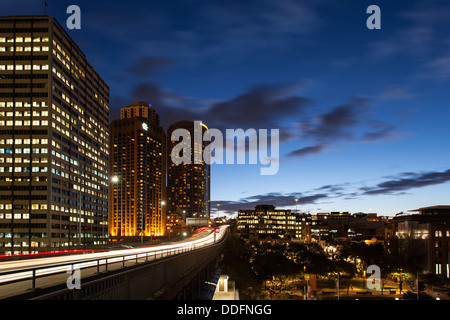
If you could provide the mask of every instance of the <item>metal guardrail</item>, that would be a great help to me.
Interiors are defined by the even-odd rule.
[[[178,248],[171,248],[155,251],[140,253],[114,255],[110,257],[106,257],[91,259],[86,259],[55,264],[50,264],[37,267],[23,268],[10,271],[4,271],[0,272],[0,287],[7,284],[31,280],[32,285],[31,289],[36,289],[36,279],[66,273],[70,270],[97,267],[97,273],[100,273],[101,266],[105,267],[104,271],[108,271],[108,267],[112,264],[122,263],[124,267],[127,261],[135,260],[137,265],[140,259],[145,258],[144,262],[148,262],[150,260],[158,260],[171,255],[185,253],[207,245],[193,245],[188,247]],[[1,278],[9,275],[16,275],[15,279],[9,280],[2,280]],[[42,270],[41,274],[38,273]]]
[[[103,277],[98,278],[86,279],[80,287],[75,290],[68,287],[59,286],[54,290],[38,293],[36,296],[31,293],[24,299],[37,300],[129,300],[155,299],[160,300],[174,299],[182,291],[183,298],[186,293],[182,288],[187,287],[194,291],[194,286],[188,285],[193,280],[192,276],[197,277],[203,272],[207,272],[202,276],[206,279],[206,273],[209,273],[208,269],[217,263],[216,248],[222,248],[227,238],[226,233],[214,243],[198,247],[185,254],[164,256],[164,259],[159,259],[147,263],[142,263],[129,268],[117,269],[112,273],[105,273]],[[196,288],[200,290],[200,285]]]
[[[78,269],[83,269],[95,267],[97,268],[97,273],[100,273],[100,269],[103,265],[105,269],[104,271],[108,271],[108,266],[113,264],[122,263],[124,268],[127,261],[135,260],[137,265],[140,259],[146,258],[144,259],[146,260],[140,263],[148,262],[150,258],[153,261],[177,254],[181,254],[209,246],[215,244],[196,244],[190,245],[180,248],[169,248],[160,250],[129,254],[121,254],[105,257],[90,259],[89,258],[75,261],[44,265],[35,267],[24,268],[0,272],[0,288],[5,285],[13,283],[31,280],[31,289],[36,289],[36,279],[52,276],[59,274],[66,273],[71,270]],[[10,275],[11,280],[6,279]]]

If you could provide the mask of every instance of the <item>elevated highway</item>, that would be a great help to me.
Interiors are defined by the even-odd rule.
[[[185,240],[161,245],[61,256],[51,256],[43,258],[24,259],[0,262],[0,299],[67,299],[71,300],[84,299],[133,299],[137,300],[146,299],[193,299],[197,298],[202,286],[216,265],[227,236],[227,226],[220,226],[215,233],[209,228]]]

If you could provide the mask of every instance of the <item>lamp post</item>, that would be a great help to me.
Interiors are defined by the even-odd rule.
[[[120,180],[118,176],[115,176],[111,177],[111,182],[113,185],[117,185],[118,184]],[[104,220],[104,216],[102,216],[102,234],[105,235],[104,228],[105,223]],[[114,210],[114,201],[113,203],[113,212]],[[113,201],[113,199],[110,200]]]
[[[80,249],[81,245],[81,186],[79,186],[79,202],[78,219],[78,246]]]
[[[339,285],[340,287],[339,271],[337,274],[337,300],[339,300],[340,290]]]
[[[161,217],[163,216],[163,212],[164,210],[163,209],[166,203],[164,200],[162,201],[161,202]],[[151,241],[153,241],[153,239],[154,231],[151,231]],[[170,235],[169,236],[170,238]]]
[[[297,208],[297,204],[299,199],[298,198],[294,199],[294,200],[296,204],[296,213],[298,213]]]
[[[214,239],[214,243],[216,243],[216,223],[214,219],[213,225]],[[218,210],[218,218],[220,215],[220,203],[217,204]]]
[[[184,229],[183,220],[186,224],[186,210],[181,211],[183,212],[183,215],[181,223],[181,234],[183,237],[184,233]]]

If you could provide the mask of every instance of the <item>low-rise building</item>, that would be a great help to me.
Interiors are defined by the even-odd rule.
[[[372,240],[374,238],[380,241],[384,241],[386,237],[386,220],[378,217],[376,213],[360,213],[350,214],[347,212],[332,212],[328,213],[319,213],[311,217],[311,234],[312,238],[318,241],[323,240],[329,240],[350,239],[354,241],[361,241]]]
[[[166,235],[169,237],[179,236],[181,235],[188,230],[188,227],[186,223],[179,215],[175,214],[169,214],[167,215],[166,228]]]
[[[273,205],[257,205],[254,210],[239,210],[237,220],[237,231],[240,236],[252,240],[264,239],[269,238],[273,241],[279,240],[283,241],[290,240],[298,240],[309,241],[310,235],[309,225],[306,218],[306,215],[298,213],[292,213],[291,210],[276,210]]]
[[[450,257],[449,253],[450,247],[450,206],[432,206],[411,210],[409,215],[404,213],[396,215],[392,220],[394,225],[396,242],[393,251],[397,259],[397,263],[408,267],[412,271],[422,273],[427,273],[437,275],[442,275],[448,278],[450,277]]]

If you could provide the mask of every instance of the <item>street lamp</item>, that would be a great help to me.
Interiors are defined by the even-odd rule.
[[[79,230],[78,239],[78,246],[81,247],[81,184],[79,187],[79,202],[78,219],[78,232]]]
[[[118,184],[120,180],[118,176],[112,176],[111,179],[112,184]],[[104,215],[102,215],[102,232],[104,236],[105,234],[104,228],[105,224],[104,219]],[[113,207],[113,212],[114,210],[114,205]]]
[[[297,204],[299,199],[298,198],[294,199],[294,200],[296,204],[296,213],[298,213],[297,208]]]
[[[183,215],[181,223],[181,234],[184,235],[184,229],[183,220],[186,224],[186,210],[183,210]]]
[[[166,203],[163,199],[163,201],[161,201],[161,216],[163,216],[163,211],[164,213],[163,207],[164,207]],[[153,240],[153,233],[152,236],[151,240]],[[169,239],[170,237],[170,232],[169,234]]]

